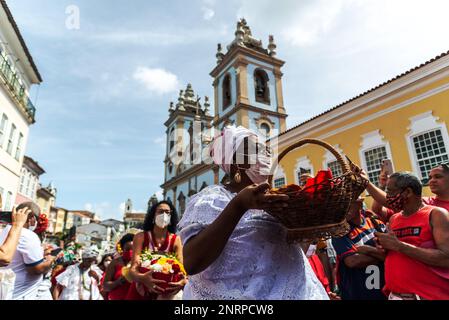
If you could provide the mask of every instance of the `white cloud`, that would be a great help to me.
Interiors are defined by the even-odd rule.
[[[133,75],[134,79],[140,82],[151,92],[162,95],[168,93],[177,91],[180,85],[178,79],[176,75],[170,72],[163,69],[158,68],[138,67],[135,71]]]
[[[119,210],[120,212],[124,212],[126,203],[125,202],[121,202],[119,206]]]
[[[201,10],[203,13],[203,19],[206,20],[210,20],[214,17],[215,13],[213,9],[206,7],[202,7]]]

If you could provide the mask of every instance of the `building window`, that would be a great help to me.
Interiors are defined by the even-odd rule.
[[[254,73],[254,77],[255,95],[256,101],[261,103],[270,104],[270,98],[268,85],[268,81],[269,79],[267,74],[264,70],[260,69],[256,69]]]
[[[175,138],[174,131],[175,133],[175,128],[173,127],[170,131],[169,138],[170,146],[169,151],[172,151],[173,148],[175,143]]]
[[[373,184],[378,185],[379,181],[379,176],[381,171],[382,161],[383,160],[388,158],[387,151],[385,146],[381,146],[364,152],[364,156],[365,160],[367,173],[369,177],[369,179]]]
[[[23,140],[24,137],[22,133],[20,133],[19,136],[18,142],[16,150],[15,159],[18,160],[20,159],[21,151]]]
[[[265,137],[269,137],[271,130],[270,126],[266,123],[262,123],[260,126],[260,131],[263,135]]]
[[[276,188],[280,188],[284,186],[285,186],[285,177],[279,177],[281,178],[276,178],[274,181],[274,187]]]
[[[19,190],[21,191],[18,191],[22,194],[24,194],[24,187],[25,175],[26,173],[24,169],[22,169],[21,179],[20,184],[20,188]]]
[[[224,77],[222,86],[223,106],[223,110],[230,106],[231,102],[231,78],[229,74],[228,74]]]
[[[306,169],[301,167],[297,169],[297,180],[299,183],[297,184],[300,184],[301,180],[301,176],[304,174],[308,174],[311,175],[312,173],[311,169]]]
[[[0,126],[0,147],[3,147],[3,143],[5,135],[5,132],[7,127],[8,117],[7,118],[6,114],[3,114],[1,119]]]
[[[446,147],[441,130],[437,129],[413,137],[412,139],[419,168],[421,175],[423,181],[427,181],[431,169],[441,163],[449,161],[449,158]]]
[[[26,184],[25,182],[26,186],[25,193],[23,194],[28,195],[29,193],[30,185],[32,176],[31,175],[29,172],[27,172],[26,177]]]
[[[3,204],[3,194],[4,190],[1,186],[0,188],[0,210],[3,210],[4,209]]]
[[[178,198],[179,208],[180,213],[182,216],[185,210],[186,198],[183,193],[184,192],[181,192]]]
[[[10,192],[8,191],[6,196],[5,203],[5,210],[11,210],[12,208],[11,204],[12,198],[12,192]]]
[[[13,143],[14,137],[15,139],[16,126],[13,124],[12,124],[10,133],[7,146],[7,152],[11,155],[12,155]]]
[[[333,178],[334,177],[338,177],[344,174],[343,173],[341,166],[338,161],[335,160],[335,161],[328,162],[327,167],[331,170]]]

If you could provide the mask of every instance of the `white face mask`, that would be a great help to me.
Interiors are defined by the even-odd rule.
[[[256,159],[257,159],[256,163],[251,165],[251,167],[245,170],[246,175],[250,178],[252,182],[256,184],[260,184],[266,182],[267,182],[271,167],[271,159],[269,156],[265,155],[259,154]]]
[[[32,226],[29,226],[28,228],[29,230],[34,232],[34,231],[37,227],[37,222],[34,222],[36,223]]]
[[[166,213],[164,213],[157,216],[156,215],[155,221],[156,225],[162,229],[166,227],[170,224],[171,217],[172,216]]]

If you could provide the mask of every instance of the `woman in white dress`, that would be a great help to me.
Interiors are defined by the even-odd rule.
[[[55,299],[60,300],[103,300],[101,293],[100,295],[99,285],[102,274],[102,272],[95,264],[99,253],[94,250],[88,249],[83,252],[82,257],[82,262],[69,266],[66,270],[56,277],[57,285],[55,289]]]
[[[242,127],[226,127],[221,136],[215,139],[211,146],[211,155],[214,161],[227,173],[231,180],[229,184],[209,186],[191,198],[187,206],[183,217],[179,224],[180,234],[184,247],[184,265],[189,275],[189,281],[184,290],[184,299],[298,299],[328,299],[326,292],[316,277],[299,245],[286,243],[286,229],[273,217],[263,210],[285,210],[287,195],[269,195],[265,193],[270,186],[266,183],[271,163],[270,155],[264,143],[259,142],[254,132]]]

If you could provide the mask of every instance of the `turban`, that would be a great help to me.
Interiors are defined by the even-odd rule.
[[[259,145],[261,140],[255,132],[241,126],[237,127],[233,126],[226,126],[221,133],[221,134],[215,137],[211,144],[210,154],[215,164],[219,165],[225,173],[229,174],[231,169],[231,164],[234,163],[233,157],[236,152],[241,150],[241,152],[237,154],[237,160],[239,160],[239,155],[243,153],[242,144],[245,138],[255,137]],[[265,153],[265,145],[263,142],[263,148],[259,149],[256,157],[256,149],[253,155],[250,150],[249,153],[251,167],[257,167],[257,173],[265,175],[268,175],[271,164],[271,158]],[[262,172],[261,168],[264,168],[266,172]]]
[[[93,258],[97,258],[99,253],[97,249],[96,251],[96,248],[89,248],[85,250],[84,251],[82,254],[82,258],[85,259]]]

